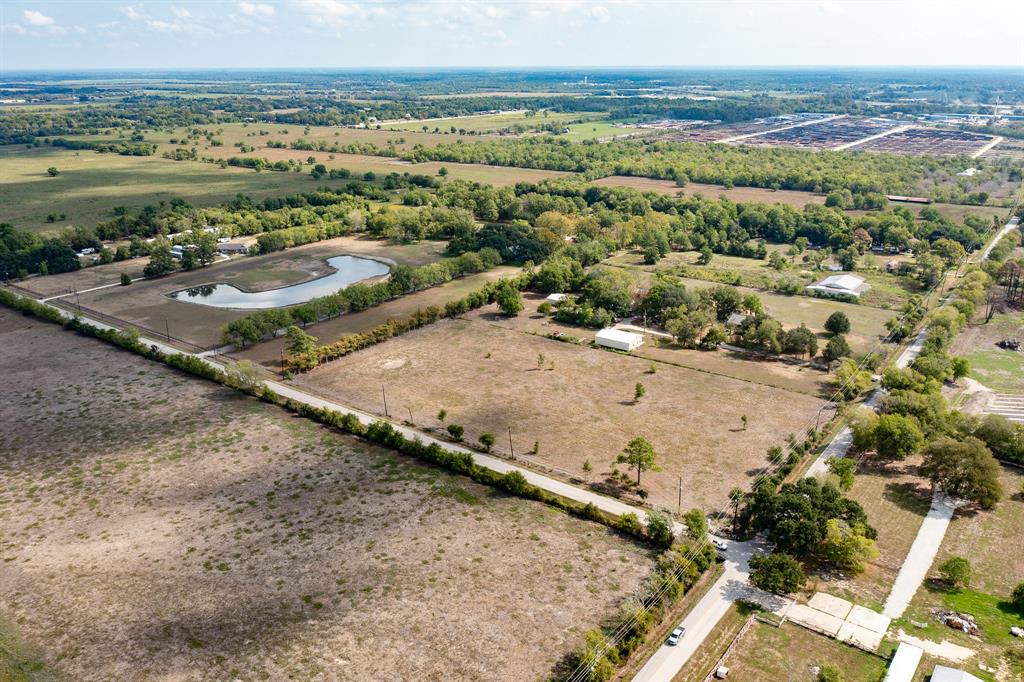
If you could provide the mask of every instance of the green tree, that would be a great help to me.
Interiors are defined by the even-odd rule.
[[[839,519],[830,519],[826,525],[826,535],[818,550],[818,554],[828,562],[852,575],[858,575],[863,572],[865,563],[876,559],[879,555],[875,541],[867,537],[866,527],[858,523],[851,524]]]
[[[437,419],[442,422],[444,422],[447,416],[447,412],[446,410],[442,408],[437,414]]]
[[[844,682],[844,677],[842,674],[840,669],[830,664],[825,664],[820,667],[816,680],[816,682]]]
[[[641,382],[637,382],[635,386],[634,395],[634,403],[637,403],[646,394],[646,390],[645,386]]]
[[[251,392],[255,391],[261,384],[256,366],[250,360],[240,360],[226,370],[226,382],[229,386],[246,391]]]
[[[648,470],[655,471],[661,471],[656,464],[656,454],[651,443],[642,437],[634,437],[617,457],[616,462],[627,464],[629,469],[635,469],[637,473],[637,484],[639,487],[641,480],[641,473]]]
[[[733,532],[735,533],[737,526],[739,510],[741,504],[745,498],[745,492],[740,487],[735,487],[730,490],[729,495],[730,505],[733,511]]]
[[[647,512],[646,532],[649,539],[656,544],[666,547],[671,545],[674,537],[672,529],[672,521],[666,516],[657,512]]]
[[[825,330],[834,335],[847,334],[851,328],[848,316],[843,311],[835,311],[827,319],[824,325]]]
[[[132,280],[130,276],[126,273],[122,272],[120,275],[120,284],[123,286],[127,286],[131,284]]]
[[[464,431],[464,427],[460,425],[452,423],[447,426],[447,431],[452,438],[457,441],[461,441],[463,439]]]
[[[846,400],[850,400],[858,396],[870,388],[872,380],[871,373],[865,370],[861,370],[851,358],[844,358],[835,373],[834,382],[842,398]]]
[[[924,450],[924,459],[920,469],[921,474],[927,477],[939,488],[953,497],[973,502],[985,509],[993,508],[1002,496],[1002,490],[999,480],[1000,470],[999,465],[986,445],[979,439],[970,436],[960,440],[944,436],[928,444]]]
[[[966,587],[970,585],[972,572],[970,562],[965,558],[958,556],[954,556],[940,564],[938,571],[941,578],[944,582],[953,587]]]
[[[836,334],[828,341],[822,355],[823,359],[827,362],[832,362],[850,356],[852,351],[844,336]]]
[[[1011,602],[1018,612],[1024,615],[1024,583],[1020,583],[1013,589],[1011,596]]]
[[[315,350],[318,338],[305,332],[296,325],[290,325],[286,330],[286,349],[289,354],[294,355],[309,353]]]
[[[707,265],[711,262],[713,257],[713,253],[709,247],[705,246],[700,250],[700,254],[696,262],[700,265]]]
[[[902,460],[919,449],[924,442],[925,437],[914,418],[898,414],[885,414],[880,416],[874,429],[876,450],[880,456],[889,459]]]
[[[496,303],[503,314],[509,317],[513,317],[523,310],[523,304],[519,292],[508,282],[503,280],[498,286],[494,295]]]
[[[854,473],[856,466],[854,460],[844,457],[833,457],[828,460],[827,466],[830,472],[837,477],[840,491],[849,491],[853,486],[855,479]]]
[[[47,170],[47,175],[50,177],[55,177],[59,175],[59,170],[55,167],[50,166]]]
[[[160,239],[152,245],[150,253],[150,261],[144,268],[143,273],[145,277],[158,277],[163,276],[173,271],[177,268],[177,262],[171,254],[170,243],[164,239]]]
[[[751,557],[749,564],[751,569],[750,580],[754,586],[766,591],[781,594],[788,594],[798,590],[806,583],[806,576],[799,562],[792,556],[782,553],[760,554]]]
[[[489,452],[496,442],[496,438],[494,434],[489,432],[485,432],[480,435],[478,440],[485,450]]]
[[[696,541],[702,541],[707,537],[709,530],[709,526],[705,514],[698,508],[694,508],[683,514],[682,521],[686,528],[686,533],[689,538]]]

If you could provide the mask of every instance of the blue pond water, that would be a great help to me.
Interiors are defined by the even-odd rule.
[[[260,292],[245,292],[229,284],[222,283],[203,285],[168,294],[172,298],[181,301],[222,308],[243,309],[266,309],[301,304],[313,298],[331,294],[361,280],[386,274],[390,269],[388,265],[376,260],[345,255],[328,258],[326,262],[337,271],[332,274],[302,283]]]

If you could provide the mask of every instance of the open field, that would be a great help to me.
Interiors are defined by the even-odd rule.
[[[409,317],[418,310],[431,306],[443,307],[445,303],[465,296],[478,289],[487,282],[517,274],[521,270],[510,266],[499,266],[488,271],[471,275],[434,287],[400,297],[362,311],[347,314],[304,328],[307,332],[317,337],[320,344],[331,343],[348,334],[364,332],[389,320]],[[247,348],[232,355],[279,370],[281,356],[286,344],[285,338],[274,338]]]
[[[809,203],[824,204],[826,196],[807,192],[788,190],[773,190],[754,187],[734,187],[730,189],[721,186],[690,182],[684,187],[680,187],[673,181],[631,176],[610,176],[594,181],[593,185],[623,187],[672,195],[681,193],[685,196],[700,194],[709,198],[726,197],[737,203],[746,202],[777,203],[786,204],[800,208]]]
[[[444,320],[329,363],[293,379],[297,385],[372,412],[382,413],[381,386],[385,385],[390,413],[404,417],[411,411],[417,424],[445,428],[435,417],[442,408],[448,411],[448,422],[465,426],[465,440],[475,442],[482,432],[498,434],[497,450],[508,453],[507,431],[511,427],[517,455],[583,478],[583,462],[591,461],[594,481],[602,480],[623,447],[634,436],[644,436],[655,446],[662,472],[646,472],[641,480],[656,505],[676,508],[679,476],[683,477],[682,504],[712,510],[724,508],[729,488],[746,485],[765,463],[764,451],[807,425],[824,402],[811,396],[662,364],[654,375],[647,373],[651,361],[609,351],[568,344],[508,329],[479,318]],[[636,404],[633,400],[635,383],[643,382],[647,395]],[[741,430],[740,415],[750,414],[749,428]],[[758,407],[784,404],[785,411]],[[526,455],[536,441],[539,455]],[[538,369],[538,356],[544,354],[544,369]]]
[[[757,622],[745,634],[726,662],[730,669],[729,680],[733,682],[765,682],[770,681],[813,682],[818,678],[811,668],[829,664],[837,668],[848,682],[875,682],[882,677],[888,663],[883,659],[791,623],[784,623],[780,628]]]
[[[1007,560],[1011,557],[1024,557],[1024,495],[1021,490],[1024,485],[1024,470],[1008,465],[1002,465],[1000,478],[1005,497],[992,512],[957,513],[953,519],[937,556],[936,565],[952,556],[964,556],[970,560],[973,567],[972,588],[1002,597],[1008,596],[1014,587],[1024,581],[1024,562]]]
[[[570,132],[559,135],[559,139],[567,139],[575,142],[592,139],[597,139],[601,140],[619,137],[628,137],[645,134],[644,131],[631,128],[624,128],[614,123],[606,121],[588,121],[590,122],[571,124],[566,126]]]
[[[236,143],[244,143],[262,150],[271,150],[265,145],[270,141],[291,143],[300,139],[316,143],[323,141],[328,145],[373,144],[382,147],[393,146],[401,151],[417,145],[431,147],[451,141],[451,135],[421,132],[418,127],[416,132],[397,132],[387,129],[366,129],[336,126],[311,126],[265,123],[222,123],[214,126],[195,126],[191,128],[176,128],[169,130],[147,131],[145,135],[146,140],[160,144],[158,154],[178,147],[189,148],[194,142],[200,155],[237,152]],[[188,137],[189,131],[194,129],[214,131],[214,138],[223,142],[223,147],[212,147],[204,136],[194,137],[185,145],[171,145],[170,139],[181,140]]]
[[[821,371],[780,361],[753,360],[751,355],[722,349],[711,351],[685,349],[667,340],[649,335],[645,344],[633,351],[634,355],[673,365],[678,365],[705,372],[811,395],[830,395],[828,374]],[[468,313],[463,317],[471,319],[480,319],[491,324],[525,333],[543,336],[556,332],[575,337],[586,343],[592,342],[598,330],[561,323],[535,312],[544,299],[544,295],[528,292],[523,295],[525,310],[513,319],[495,315],[493,306]],[[643,320],[636,320],[639,326]]]
[[[386,258],[401,264],[420,265],[439,260],[444,247],[444,243],[425,241],[408,245],[393,245],[386,242],[356,237],[340,237],[260,256],[240,258],[198,270],[176,273],[162,278],[137,282],[127,287],[115,286],[67,298],[68,305],[78,305],[117,318],[137,327],[161,334],[169,328],[171,336],[202,347],[219,346],[223,326],[251,312],[214,307],[170,299],[166,294],[209,283],[228,283],[250,291],[265,290],[313,279],[331,272],[324,260],[335,255],[348,254]],[[29,288],[37,283],[51,287],[62,287],[65,275],[27,280]],[[79,273],[69,273],[68,281],[74,281]],[[112,281],[117,282],[117,270],[111,270]]]
[[[5,350],[0,365],[11,402],[0,415],[0,620],[11,622],[25,642],[61,674],[73,680],[214,679],[539,679],[650,572],[653,555],[607,529],[486,488],[287,414],[274,407],[50,325],[0,310],[0,332]]]
[[[492,133],[519,125],[527,128],[548,123],[563,123],[574,120],[587,119],[598,120],[605,117],[604,113],[590,112],[540,112],[531,116],[525,111],[516,111],[493,114],[458,117],[436,120],[417,121],[413,120],[380,124],[382,129],[396,131],[422,131],[425,125],[429,131],[450,131],[453,126],[457,130],[481,133]]]
[[[865,572],[856,577],[830,581],[808,587],[810,592],[821,590],[849,599],[868,607],[881,609],[927,513],[931,502],[931,489],[929,483],[915,474],[920,461],[919,456],[903,461],[880,466],[865,462],[858,467],[855,483],[848,496],[862,505],[867,513],[868,521],[878,532],[877,545],[880,557],[866,566]]]
[[[125,206],[132,209],[180,197],[197,206],[217,205],[241,192],[257,198],[313,191],[325,181],[316,182],[306,174],[275,172],[258,173],[242,168],[224,168],[200,162],[176,162],[155,156],[135,157],[46,147],[33,149],[0,145],[0,221],[13,223],[18,228],[39,231],[55,231],[70,225],[92,225],[111,218],[114,206]],[[66,220],[53,223],[45,222],[49,213],[66,214]],[[45,171],[52,166],[60,169],[59,177],[50,178]],[[329,186],[344,186],[345,180],[326,181]]]
[[[1009,338],[1021,339],[1024,335],[1024,318],[1018,313],[998,313],[987,323],[973,323],[965,327],[955,339],[951,349],[952,353],[966,357],[970,364],[970,377],[982,383],[988,388],[1001,393],[1024,393],[1024,354],[999,348],[995,345],[998,341]]]

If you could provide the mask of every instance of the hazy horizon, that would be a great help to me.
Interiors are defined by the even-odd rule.
[[[7,2],[0,6],[0,69],[6,72],[50,70],[173,70],[343,68],[369,69],[440,68],[756,68],[929,68],[1024,68],[1024,40],[1017,29],[1024,21],[1024,3],[1001,0],[979,0],[965,13],[960,2],[854,2],[846,0],[759,2],[712,2],[693,0],[671,3],[648,0],[463,0],[294,0],[183,2]]]

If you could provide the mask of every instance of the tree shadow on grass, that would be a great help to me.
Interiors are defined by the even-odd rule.
[[[931,493],[930,489],[912,482],[890,482],[885,485],[883,497],[890,502],[902,509],[922,516],[926,515],[931,505]]]

